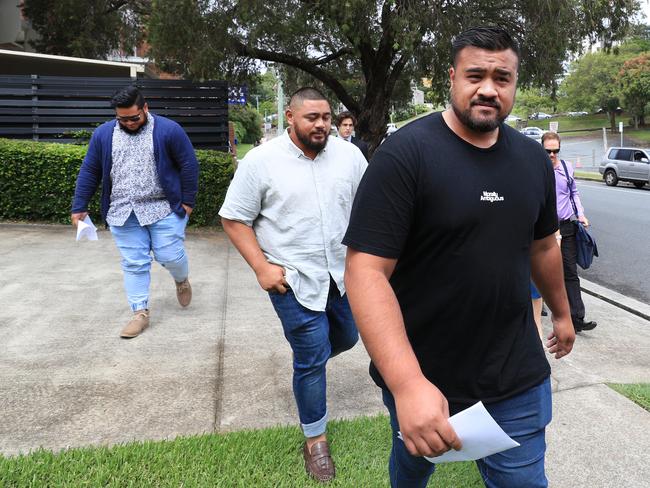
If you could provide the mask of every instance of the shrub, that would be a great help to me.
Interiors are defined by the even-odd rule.
[[[87,146],[0,139],[0,219],[69,223],[70,210],[78,172],[87,150]],[[217,212],[222,203],[234,169],[234,159],[227,153],[209,150],[196,150],[200,166],[199,189],[196,205],[190,221],[192,225],[200,226],[218,223]],[[94,222],[101,222],[99,199],[101,184],[89,206],[89,212]]]
[[[245,128],[242,123],[238,121],[233,121],[235,136],[236,138],[238,143],[241,143],[247,139],[246,137],[247,133]]]
[[[245,106],[229,106],[229,121],[241,123],[245,130],[245,135],[243,140],[241,139],[237,142],[244,143],[248,143],[253,144],[260,140],[263,134],[261,127],[263,122],[262,118],[258,112],[248,105]]]

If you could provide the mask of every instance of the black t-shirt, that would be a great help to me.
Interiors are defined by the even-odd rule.
[[[410,124],[389,137],[374,155],[357,192],[344,244],[358,251],[398,260],[390,283],[398,299],[409,339],[425,376],[446,395],[453,413],[480,400],[487,403],[503,400],[540,383],[551,373],[533,318],[530,291],[530,248],[532,240],[545,237],[558,230],[553,166],[540,144],[504,124],[500,125],[498,141],[488,149],[477,148],[458,137],[445,123],[441,113],[435,113]],[[386,386],[372,363],[370,373],[378,386]]]

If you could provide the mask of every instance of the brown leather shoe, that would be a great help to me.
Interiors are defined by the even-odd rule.
[[[181,282],[176,282],[176,290],[177,298],[179,303],[182,307],[186,307],[190,304],[192,297],[192,289],[188,279],[187,278]]]
[[[119,335],[123,338],[133,338],[137,336],[149,326],[149,312],[148,308],[143,310],[139,310],[135,312],[132,318],[128,323],[123,329]]]
[[[335,475],[335,468],[333,460],[330,454],[329,447],[327,441],[321,441],[313,445],[310,452],[305,442],[303,448],[303,454],[305,462],[305,468],[307,473],[312,477],[321,482],[328,482],[334,479]]]

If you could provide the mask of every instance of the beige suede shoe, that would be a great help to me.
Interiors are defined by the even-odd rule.
[[[149,325],[149,310],[147,309],[136,311],[131,319],[121,332],[119,337],[126,338],[133,338],[137,336],[145,330]]]
[[[176,282],[176,290],[177,298],[179,303],[182,307],[186,307],[190,304],[192,297],[192,289],[188,279],[187,278],[181,282]]]

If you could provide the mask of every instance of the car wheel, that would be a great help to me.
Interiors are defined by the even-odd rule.
[[[604,173],[604,178],[606,185],[611,186],[616,186],[618,182],[618,178],[614,170],[609,170]]]
[[[633,182],[634,186],[639,189],[643,188],[645,184],[645,182],[641,181],[637,181]]]

